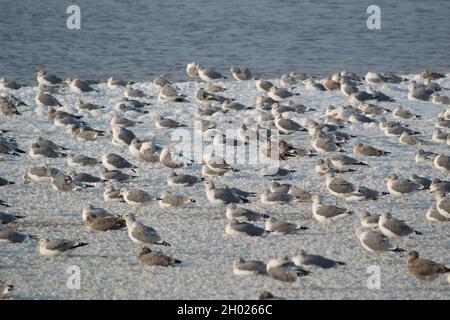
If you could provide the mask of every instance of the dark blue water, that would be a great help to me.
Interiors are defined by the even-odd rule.
[[[376,71],[418,72],[426,67],[443,71],[450,71],[450,0],[368,1],[312,1],[290,0],[279,1],[261,0],[190,0],[136,1],[102,0],[95,1],[31,0],[0,0],[0,76],[23,81],[33,80],[35,70],[43,68],[62,77],[103,78],[113,76],[138,80],[150,80],[157,74],[169,72],[174,79],[185,79],[184,69],[187,63],[194,61],[226,71],[231,65],[248,66],[261,76],[272,77],[293,70],[322,75],[345,69],[361,73],[371,70]],[[66,25],[66,7],[75,3],[81,7],[81,30],[67,30]],[[369,31],[366,26],[367,8],[371,3],[381,6],[381,30]]]

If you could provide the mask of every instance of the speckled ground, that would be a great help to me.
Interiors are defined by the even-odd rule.
[[[27,216],[14,226],[25,232],[50,238],[80,239],[90,244],[75,251],[71,256],[48,258],[39,256],[35,242],[0,245],[0,279],[14,284],[14,299],[254,299],[264,290],[291,299],[448,299],[450,287],[444,276],[428,284],[420,284],[407,273],[405,256],[387,252],[379,262],[361,246],[354,233],[360,222],[357,215],[341,220],[327,232],[312,217],[310,204],[297,204],[278,207],[264,207],[257,196],[248,207],[291,222],[299,222],[311,228],[297,235],[229,238],[223,235],[227,222],[206,199],[203,184],[185,188],[168,187],[165,180],[169,170],[161,166],[139,165],[138,178],[129,184],[158,195],[163,189],[186,194],[197,199],[196,203],[183,210],[162,209],[155,203],[140,211],[138,219],[156,229],[172,246],[163,250],[184,262],[174,268],[144,268],[137,263],[138,247],[129,239],[126,231],[97,232],[86,230],[81,220],[81,208],[89,203],[122,215],[130,210],[126,204],[104,203],[101,187],[67,194],[56,194],[48,183],[23,185],[23,175],[28,167],[46,164],[68,171],[65,159],[38,161],[23,156],[19,158],[3,158],[0,162],[0,176],[15,181],[15,185],[0,188],[0,198],[11,204],[11,208],[1,210]],[[345,204],[356,213],[367,211],[378,213],[389,211],[424,234],[396,241],[402,247],[419,251],[422,256],[450,265],[448,225],[428,225],[424,212],[436,201],[427,191],[415,194],[403,203],[388,195],[376,201]],[[385,137],[375,125],[351,125],[344,131],[358,136],[357,140],[393,152],[390,156],[379,158],[359,158],[370,166],[344,177],[356,184],[386,192],[384,179],[391,171],[408,178],[413,172],[430,177],[443,177],[440,173],[414,161],[415,147],[401,145],[397,139]],[[63,128],[56,128],[47,119],[45,109],[35,105],[34,99],[37,89],[28,87],[18,91],[16,95],[30,104],[30,108],[22,108],[23,115],[10,118],[0,117],[1,129],[11,129],[23,149],[29,150],[33,137],[41,135],[69,148],[72,153],[100,157],[101,153],[110,151],[121,153],[112,144],[109,134],[95,142],[80,142],[71,138]],[[232,262],[237,256],[267,261],[281,254],[290,254],[302,248],[309,252],[344,261],[347,265],[336,269],[316,271],[291,286],[263,276],[239,277],[232,274]],[[178,83],[182,92],[188,95],[192,103],[168,105],[157,102],[147,108],[149,115],[126,114],[146,122],[131,129],[142,139],[155,137],[157,144],[168,144],[170,130],[156,129],[153,116],[160,114],[173,118],[193,128],[194,112],[198,106],[192,95],[200,84],[196,82]],[[377,88],[396,99],[396,103],[382,103],[393,110],[399,104],[423,116],[423,120],[407,121],[413,129],[421,131],[423,139],[430,140],[435,118],[444,107],[427,102],[411,102],[406,99],[407,86],[382,84]],[[315,158],[294,158],[282,165],[296,170],[289,182],[324,196],[325,202],[334,203],[334,198],[325,190],[324,179],[314,172]],[[92,127],[105,130],[109,123],[113,104],[122,97],[122,89],[108,89],[105,84],[100,84],[100,93],[87,94],[83,99],[108,106],[105,110],[85,114],[85,119]],[[260,175],[261,166],[238,165],[240,172],[214,180],[218,183],[258,192],[270,186],[271,181]],[[342,105],[346,99],[338,92],[306,92],[300,83],[295,90],[301,94],[294,99],[319,111],[293,117],[300,121],[309,118],[318,118],[328,105]],[[225,81],[226,95],[252,107],[258,94],[253,81],[242,83]],[[248,123],[254,122],[255,111],[247,111],[211,117],[221,130],[231,126],[238,128],[243,120]],[[381,290],[367,289],[367,268],[372,265],[381,265]],[[66,286],[68,266],[79,265],[81,272],[81,288],[73,291]],[[65,90],[55,96],[70,110],[77,112],[72,107],[77,95]],[[298,133],[288,137],[288,141],[302,147],[310,147],[308,133]],[[139,83],[134,86],[156,97],[158,90],[150,83]],[[197,164],[179,171],[201,175],[201,166]],[[432,143],[424,149],[444,153],[448,149]],[[101,167],[87,168],[86,172],[98,174]],[[355,139],[343,148],[351,153]],[[134,163],[139,162],[126,152],[125,157]],[[450,80],[439,81],[450,87]]]

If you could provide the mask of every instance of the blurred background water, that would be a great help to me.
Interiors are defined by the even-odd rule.
[[[186,64],[193,61],[225,71],[232,65],[249,67],[261,77],[275,77],[292,70],[324,75],[343,69],[360,73],[372,71],[418,72],[426,68],[450,72],[450,0],[369,1],[257,0],[160,0],[100,0],[96,1],[82,0],[75,1],[63,0],[0,0],[0,75],[11,79],[31,82],[37,69],[43,69],[61,76],[95,79],[104,79],[110,76],[146,81],[161,73],[169,73],[173,79],[188,79],[184,72]],[[76,3],[81,9],[81,30],[69,30],[66,26],[66,7]],[[381,30],[370,30],[366,28],[367,8],[371,3],[381,7]]]

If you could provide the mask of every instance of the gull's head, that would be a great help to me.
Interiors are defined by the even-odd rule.
[[[46,75],[46,72],[43,70],[38,70],[36,73],[37,76],[42,76]]]
[[[125,195],[129,192],[129,189],[127,188],[122,188],[120,191],[120,195],[124,196]]]
[[[406,256],[408,260],[414,260],[419,258],[419,255],[417,251],[411,251],[407,253]]]
[[[135,217],[134,214],[130,213],[127,213],[122,216],[123,221],[124,219],[126,223],[133,222],[135,221]]]
[[[69,85],[73,84],[72,83],[72,80],[71,79],[68,79],[64,80],[65,83]]]
[[[215,187],[214,182],[210,181],[205,181],[204,186],[205,184],[206,189],[211,190],[209,189],[214,189]]]
[[[42,246],[48,243],[49,241],[49,239],[47,238],[39,238],[37,242],[38,245],[41,246]]]
[[[391,181],[399,180],[398,179],[398,175],[394,173],[391,173],[387,178],[386,182]]]

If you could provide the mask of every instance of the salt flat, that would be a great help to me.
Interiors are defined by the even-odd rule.
[[[186,209],[161,209],[156,202],[140,210],[137,219],[154,228],[173,246],[161,249],[184,262],[173,268],[144,268],[136,261],[139,249],[129,238],[125,230],[103,232],[86,230],[81,219],[82,207],[88,203],[105,208],[116,214],[124,214],[131,209],[126,203],[104,203],[101,188],[91,188],[84,192],[56,193],[48,183],[23,184],[23,175],[29,167],[47,164],[67,172],[66,159],[33,160],[25,155],[18,158],[3,158],[0,162],[0,176],[16,182],[10,186],[0,187],[0,198],[12,206],[1,211],[19,213],[27,217],[15,225],[19,230],[49,238],[79,239],[90,244],[73,252],[71,256],[48,258],[39,256],[35,242],[16,244],[0,244],[0,278],[14,284],[14,298],[19,299],[255,299],[264,290],[289,299],[448,299],[449,286],[444,277],[423,286],[407,273],[405,255],[387,252],[379,261],[361,246],[354,232],[359,225],[358,212],[382,213],[388,211],[424,234],[393,241],[403,248],[420,252],[421,256],[449,265],[450,232],[447,225],[429,225],[424,213],[436,200],[427,190],[408,197],[408,202],[401,202],[390,194],[378,200],[344,204],[356,214],[341,220],[327,231],[313,218],[310,204],[298,204],[270,207],[262,206],[258,195],[247,207],[287,221],[300,223],[311,228],[296,235],[268,235],[264,237],[225,237],[224,232],[227,221],[224,216],[217,218],[218,210],[206,200],[204,186],[200,184],[185,188],[169,187],[165,180],[170,170],[159,165],[140,164],[137,173],[139,177],[126,185],[142,188],[152,194],[159,194],[164,190],[185,194],[197,200]],[[345,132],[358,136],[343,147],[350,156],[356,140],[393,153],[385,157],[357,157],[370,166],[343,176],[355,184],[386,192],[385,178],[393,171],[403,178],[415,173],[423,176],[445,178],[442,174],[423,163],[416,164],[413,157],[419,148],[400,144],[397,139],[385,137],[376,124],[364,125],[346,125]],[[69,136],[64,128],[57,128],[47,118],[46,109],[35,104],[36,87],[25,87],[13,93],[31,106],[20,108],[22,116],[0,117],[1,129],[9,129],[21,148],[28,151],[34,137],[40,135],[68,148],[73,153],[99,158],[102,153],[117,152],[136,165],[138,160],[114,147],[109,133],[94,142],[80,142]],[[251,259],[268,261],[280,254],[291,254],[300,249],[346,262],[344,267],[316,271],[292,285],[287,285],[265,276],[238,277],[232,274],[233,260],[238,256]],[[159,91],[150,82],[138,83],[133,86],[155,97],[148,100],[154,104],[145,108],[150,114],[125,113],[129,118],[144,121],[132,129],[140,139],[154,139],[157,144],[168,145],[171,130],[155,128],[154,118],[158,115],[173,118],[192,129],[195,111],[199,105],[192,96],[203,83],[191,81],[177,83],[182,92],[188,96],[190,103],[168,104],[155,101]],[[392,103],[378,103],[392,110],[399,105],[423,116],[423,120],[406,120],[412,129],[423,132],[420,137],[430,142],[423,149],[448,155],[448,147],[431,142],[435,118],[446,106],[407,100],[407,84],[381,84],[374,87],[397,100]],[[335,199],[326,190],[325,179],[314,172],[316,157],[296,157],[282,163],[284,167],[297,170],[288,181],[315,194],[322,194],[326,203],[334,203]],[[104,130],[109,126],[113,105],[123,97],[123,89],[109,89],[104,83],[95,87],[101,91],[84,94],[82,100],[106,106],[102,111],[83,112],[85,121],[94,128]],[[347,102],[340,92],[307,92],[300,83],[293,91],[301,94],[293,99],[317,110],[292,117],[300,121],[304,118],[318,119],[328,105],[340,106]],[[214,182],[260,193],[272,183],[258,173],[259,165],[236,165],[241,171],[222,177],[214,178]],[[248,106],[254,106],[257,92],[254,81],[240,82],[229,80],[218,83],[228,88],[224,94]],[[239,128],[243,121],[250,122],[255,115],[253,110],[216,115],[211,118],[220,129]],[[381,289],[367,289],[367,268],[372,265],[381,265]],[[78,291],[67,288],[67,267],[78,265],[81,271],[81,287]],[[307,132],[297,132],[286,139],[297,146],[311,148]],[[55,95],[70,111],[78,96],[66,89]],[[195,165],[176,171],[201,176],[201,165]],[[98,176],[101,168],[97,166],[81,170]],[[448,89],[450,82],[449,77],[436,81]],[[419,79],[419,75],[404,75],[411,79]]]

